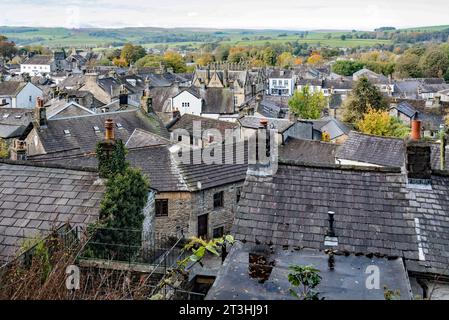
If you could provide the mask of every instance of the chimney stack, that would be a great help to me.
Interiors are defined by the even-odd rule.
[[[36,115],[35,115],[37,123],[40,128],[46,128],[47,126],[47,122],[46,109],[44,106],[44,102],[42,98],[38,97],[37,99],[36,106]]]
[[[116,144],[114,130],[114,123],[112,119],[107,119],[105,122],[105,133],[104,140],[99,143],[97,149],[97,155],[99,176],[102,178],[108,178],[112,172],[112,168],[116,165],[113,161],[111,161],[113,154],[115,151]]]
[[[172,119],[177,119],[181,117],[181,116],[180,112],[177,108],[173,110],[172,113]]]
[[[13,143],[13,147],[11,150],[11,160],[17,160],[26,161],[27,159],[27,153],[26,146],[26,142],[22,140],[15,139]]]
[[[406,154],[405,158],[408,181],[409,184],[418,185],[431,185],[431,180],[432,169],[431,166],[431,148],[429,144],[424,141],[420,141],[421,137],[421,120],[412,120],[412,128],[410,137],[406,143]]]
[[[121,110],[122,109],[127,108],[128,104],[128,92],[125,87],[124,85],[121,85],[119,97],[119,102]]]
[[[152,113],[152,102],[153,102],[151,94],[149,89],[145,89],[147,90],[144,90],[143,95],[141,99],[141,107],[142,111],[146,114],[148,114]]]

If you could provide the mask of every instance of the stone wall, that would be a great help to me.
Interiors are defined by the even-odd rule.
[[[206,214],[208,215],[208,237],[212,238],[214,229],[220,227],[224,227],[224,234],[230,233],[237,207],[237,188],[241,188],[243,185],[243,181],[240,182],[226,185],[197,192],[193,194],[192,211],[190,218],[189,236],[197,236],[198,230],[198,216]],[[214,194],[219,192],[224,191],[223,200],[223,207],[214,209]]]
[[[168,216],[159,217],[155,217],[154,220],[155,232],[160,234],[167,235],[176,235],[181,230],[183,229],[185,236],[189,229],[189,217],[192,210],[192,204],[191,206],[192,197],[191,193],[187,192],[168,192],[164,193],[158,193],[155,198],[156,200],[161,199],[168,199]]]

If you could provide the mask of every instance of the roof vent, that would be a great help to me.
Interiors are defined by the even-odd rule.
[[[328,211],[328,217],[329,227],[326,234],[325,238],[324,245],[327,246],[333,247],[338,246],[338,239],[336,236],[334,228],[334,218],[335,212],[331,211]]]

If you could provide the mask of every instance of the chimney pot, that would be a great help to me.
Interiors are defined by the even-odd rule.
[[[410,135],[411,140],[418,141],[421,139],[421,121],[416,119],[414,120],[412,120],[411,125],[411,137]]]
[[[114,124],[113,120],[111,119],[107,119],[105,122],[105,140],[108,141],[115,141]]]
[[[268,124],[268,120],[264,118],[260,120],[260,124],[263,128],[267,128]]]

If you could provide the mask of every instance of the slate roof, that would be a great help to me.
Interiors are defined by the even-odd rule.
[[[255,252],[254,247],[243,245],[237,241],[233,246],[225,261],[218,272],[216,280],[206,296],[206,300],[298,300],[290,292],[291,285],[288,279],[289,267],[293,265],[312,265],[320,271],[321,281],[316,289],[319,293],[319,297],[328,300],[384,300],[384,286],[397,289],[401,292],[399,300],[408,300],[412,299],[408,278],[401,259],[389,259],[375,257],[334,255],[335,265],[334,270],[329,270],[327,254],[314,250],[276,250],[269,255],[269,261],[276,261],[268,280],[262,283],[250,277],[248,271],[251,267],[249,263],[249,254]],[[366,288],[367,266],[377,266],[382,277],[382,286],[376,290]]]
[[[323,88],[339,90],[352,90],[353,86],[353,82],[352,78],[348,77],[341,77],[338,79],[333,80],[329,79],[325,79],[322,86]]]
[[[405,144],[403,139],[399,138],[383,137],[358,133],[360,132],[351,131],[348,136],[347,140],[341,145],[336,154],[336,158],[374,164],[382,166],[401,167],[404,165]]]
[[[170,99],[175,96],[181,92],[180,86],[170,85],[171,86],[153,87],[150,88],[150,92],[153,99],[152,104],[153,102],[153,110],[156,112],[171,112]]]
[[[400,102],[395,108],[402,113],[410,118],[412,118],[416,116],[418,112],[418,111],[413,108],[409,103],[405,102]]]
[[[99,206],[104,190],[103,184],[99,182],[97,173],[89,171],[59,166],[44,166],[33,164],[0,160],[0,262],[6,262],[14,257],[25,239],[34,237],[40,234],[46,236],[53,227],[58,227],[68,222],[73,226],[78,225],[84,226],[89,223],[95,221],[99,215]]]
[[[163,125],[155,115],[145,116],[138,110],[132,109],[130,110],[84,116],[57,119],[48,121],[47,128],[37,130],[39,137],[44,149],[47,154],[65,152],[77,153],[93,151],[96,147],[96,143],[104,138],[104,124],[107,119],[111,119],[114,121],[116,138],[126,142],[137,127],[138,128],[169,138],[168,133]],[[97,133],[93,128],[97,126],[100,130]],[[63,130],[69,130],[70,134],[65,134]],[[116,127],[121,123],[121,128]]]
[[[328,143],[320,141],[309,140],[288,138],[288,139],[284,145],[279,146],[279,156],[281,159],[288,160],[301,161],[310,163],[331,164],[335,164],[335,158],[339,145],[332,143]]]
[[[287,113],[287,112],[286,108],[281,105],[269,100],[263,99],[260,103],[259,107],[256,111],[260,114],[265,117],[272,118],[283,118]]]
[[[268,120],[268,127],[275,129],[277,129],[279,133],[283,133],[284,132],[294,124],[293,122],[287,119],[268,118],[252,116],[245,116],[238,119],[239,124],[244,128],[257,129],[260,127],[260,122],[263,118]]]
[[[8,139],[22,136],[26,132],[29,127],[32,120],[33,114],[30,109],[8,108],[0,108],[0,138]]]
[[[403,167],[405,159],[405,139],[390,137],[385,137],[363,134],[355,131],[351,131],[348,136],[347,140],[339,147],[336,154],[336,158],[366,163],[380,166],[395,167]],[[430,143],[431,149],[431,165],[433,169],[440,169],[440,144],[436,143]],[[449,169],[449,159],[446,158],[445,169]],[[446,154],[449,155],[449,146],[446,146]]]
[[[328,211],[334,211],[334,227],[338,242],[336,249],[342,252],[366,254],[375,254],[379,256],[403,257],[408,271],[449,275],[449,176],[444,173],[435,173],[432,177],[432,190],[407,187],[406,175],[401,173],[399,169],[312,165],[285,161],[279,163],[276,175],[268,177],[248,175],[244,185],[242,195],[234,222],[233,231],[237,240],[249,243],[270,243],[274,246],[304,247],[319,250],[326,249],[324,242],[328,229]]]
[[[307,120],[313,123],[313,128],[322,132],[326,132],[330,134],[330,136],[331,140],[335,139],[350,132],[350,128],[345,124],[337,119],[336,119],[332,117],[325,117],[318,120]]]
[[[153,133],[146,131],[142,129],[136,128],[127,141],[126,140],[125,146],[128,148],[136,148],[152,146],[161,145],[168,145],[172,143],[167,139]]]
[[[6,81],[4,82],[0,82],[0,96],[10,96],[15,97],[21,90],[26,84],[25,82],[15,81]]]
[[[234,95],[232,91],[228,88],[207,88],[204,90],[200,89],[200,95],[203,100],[202,113],[209,114],[233,114],[236,112],[234,102]]]
[[[193,122],[196,121],[201,123],[201,137],[203,132],[210,129],[215,129],[219,130],[222,135],[223,140],[224,139],[226,130],[231,130],[235,129],[239,126],[235,123],[224,121],[188,114],[183,114],[185,115],[181,116],[177,122],[169,128],[170,132],[178,129],[182,129],[187,130],[193,137]]]
[[[46,65],[51,64],[52,60],[53,62],[53,58],[52,56],[42,55],[34,55],[34,56],[30,58],[21,64],[30,65]]]
[[[247,168],[247,149],[243,149],[243,154],[240,149],[234,148],[234,160],[232,164],[226,164],[224,159],[221,164],[209,164],[202,161],[195,163],[192,160],[196,153],[191,150],[187,150],[186,159],[190,159],[190,162],[184,163],[179,159],[175,158],[174,150],[174,146],[168,145],[155,145],[146,147],[132,148],[128,149],[127,159],[131,166],[139,168],[150,178],[150,187],[159,192],[192,192],[206,189],[237,182],[242,182],[245,180]],[[92,169],[97,168],[97,160],[94,153],[82,154],[58,157],[48,156],[30,157],[29,160],[38,163],[52,163],[87,167]],[[212,150],[213,146],[203,149],[205,153]],[[237,153],[242,157],[236,158]],[[237,162],[236,160],[242,159],[242,162]],[[223,145],[223,151],[227,148]]]
[[[268,78],[278,78],[287,79],[291,79],[293,76],[294,75],[292,70],[284,69],[272,69],[268,70]]]

